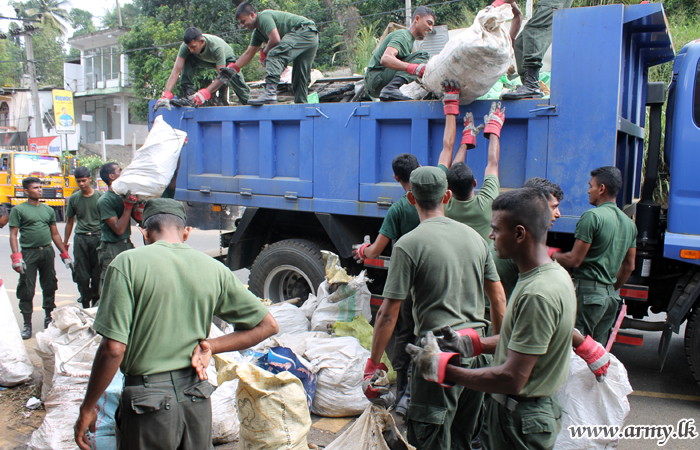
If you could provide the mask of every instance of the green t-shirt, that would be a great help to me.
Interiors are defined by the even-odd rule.
[[[413,46],[415,38],[408,29],[402,29],[390,33],[379,45],[372,56],[368,66],[368,71],[372,69],[384,69],[380,61],[388,46],[394,48],[399,51],[396,56],[398,60],[405,60],[413,51]]]
[[[491,231],[491,226],[492,212],[491,205],[500,192],[499,178],[495,175],[486,175],[482,185],[477,194],[465,201],[460,201],[453,197],[445,207],[445,216],[470,226],[476,230],[485,240],[489,241],[489,235]],[[442,164],[438,166],[447,173],[447,168]]]
[[[77,217],[77,224],[75,230],[76,234],[92,233],[100,231],[100,218],[97,203],[103,193],[95,189],[93,194],[89,197],[83,196],[80,190],[76,190],[69,198],[67,203],[66,214],[66,218]]]
[[[249,329],[259,324],[268,312],[267,307],[240,282],[228,268],[205,254],[194,250],[185,244],[175,244],[159,241],[153,244],[120,253],[107,269],[101,301],[93,327],[101,335],[126,345],[126,352],[120,368],[125,375],[146,375],[190,367],[194,347],[209,334],[213,315],[232,323],[236,330]]]
[[[222,66],[226,66],[229,61],[234,63],[235,59],[234,52],[229,44],[219,37],[207,34],[203,34],[203,37],[206,44],[201,54],[193,54],[183,42],[180,47],[178,54],[179,57],[186,59],[188,56],[193,55],[202,61],[215,64],[217,67]]]
[[[436,217],[425,220],[415,229],[402,237],[393,249],[383,298],[404,299],[411,293],[414,301],[413,308],[416,336],[423,336],[429,331],[436,331],[446,325],[456,329],[488,327],[489,323],[485,318],[484,280],[499,281],[498,275],[486,242],[472,228],[445,217]]]
[[[56,218],[54,210],[49,206],[43,203],[37,205],[33,205],[26,201],[12,208],[8,224],[11,227],[18,227],[20,235],[19,242],[21,249],[51,246],[52,240],[50,226],[56,225]]]
[[[125,233],[119,236],[118,237],[105,221],[112,217],[117,217],[117,221],[120,218],[124,211],[123,199],[117,194],[110,190],[103,194],[97,202],[100,218],[100,227],[102,231],[101,241],[111,243],[120,241],[130,238],[131,227],[127,225]]]
[[[493,241],[491,239],[489,246],[497,270],[506,295],[506,299],[508,302],[518,280],[519,274],[519,269],[516,263],[511,259],[501,259],[497,257],[497,253],[495,249]]]
[[[579,279],[593,280],[604,284],[613,285],[617,281],[616,276],[628,250],[636,247],[637,228],[633,221],[629,218],[612,202],[605,202],[597,207],[583,213],[576,226],[574,238],[591,245],[581,265],[572,271],[573,277]]]
[[[411,205],[405,193],[400,200],[392,205],[387,212],[379,232],[381,234],[392,240],[398,239],[414,229],[421,223],[415,206]]]
[[[281,40],[287,33],[292,31],[296,28],[302,25],[310,25],[315,27],[315,23],[310,19],[283,11],[267,10],[258,13],[258,27],[253,33],[250,44],[250,46],[257,47],[269,41],[269,34],[275,29],[277,29]]]
[[[161,198],[165,198],[174,199],[175,191],[175,189],[171,189],[168,187],[166,187],[166,188],[161,196]]]
[[[493,367],[504,364],[509,350],[528,355],[538,355],[539,357],[525,386],[517,395],[527,397],[539,397],[553,395],[567,378],[570,354],[572,349],[572,337],[576,316],[576,296],[573,284],[568,272],[557,263],[553,262],[536,268],[521,275],[512,295],[504,317],[499,339],[494,356]]]

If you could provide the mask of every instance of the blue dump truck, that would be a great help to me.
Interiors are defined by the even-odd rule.
[[[625,180],[617,205],[636,221],[638,232],[636,270],[621,292],[628,313],[621,327],[662,332],[658,354],[662,365],[673,333],[686,321],[685,344],[689,366],[700,382],[700,130],[700,40],[688,44],[676,54],[661,3],[629,6],[615,5],[561,10],[555,13],[551,98],[505,102],[507,116],[501,139],[500,178],[502,189],[519,188],[528,177],[545,177],[559,184],[566,194],[560,208],[563,215],[550,232],[549,245],[571,249],[576,222],[589,205],[586,191],[591,169],[612,164],[620,169]],[[391,162],[398,153],[414,153],[422,165],[436,165],[442,147],[444,116],[440,101],[412,101],[389,103],[332,103],[160,110],[168,124],[188,132],[177,182],[176,200],[246,207],[234,231],[222,235],[226,263],[232,270],[250,268],[250,287],[256,294],[277,301],[298,297],[304,300],[324,280],[321,248],[338,253],[349,268],[354,267],[351,245],[361,243],[365,234],[375,238],[387,209],[404,194],[393,178]],[[670,194],[663,208],[652,196],[656,184],[662,135],[666,135],[663,155],[670,168]],[[479,179],[486,165],[487,141],[482,136],[477,148],[467,153],[467,162]],[[671,84],[648,82],[648,68],[674,60]],[[478,119],[488,112],[491,101],[480,100],[460,108],[460,116],[471,110]],[[371,290],[380,295],[384,272],[375,272]],[[665,321],[653,322],[642,320],[650,313],[668,313]],[[387,267],[390,248],[384,257],[367,263],[374,267]],[[666,106],[664,133],[662,110]]]

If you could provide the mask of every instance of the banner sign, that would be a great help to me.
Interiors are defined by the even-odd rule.
[[[56,131],[59,134],[73,134],[76,132],[73,99],[73,94],[71,91],[63,90],[52,90],[53,104],[55,117]]]
[[[29,151],[33,153],[37,153],[42,155],[61,156],[61,137],[55,136],[48,136],[50,137],[32,138],[28,138]]]

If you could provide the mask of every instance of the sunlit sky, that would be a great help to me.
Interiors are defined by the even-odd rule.
[[[96,26],[100,27],[100,17],[103,16],[107,9],[113,9],[116,5],[116,0],[70,0],[66,8],[69,12],[71,8],[77,8],[89,11],[93,14],[93,21]],[[7,17],[15,17],[15,12],[11,6],[9,0],[0,0],[0,15]],[[10,23],[9,20],[2,19],[0,22],[0,30],[7,30]],[[128,3],[132,3],[132,0],[119,0],[121,5]],[[69,37],[74,33],[71,27],[67,35]]]

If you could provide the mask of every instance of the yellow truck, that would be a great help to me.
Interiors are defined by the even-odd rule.
[[[72,155],[68,156],[64,153],[62,164],[64,180],[65,180],[64,185],[63,193],[65,199],[69,198],[78,187],[77,183],[73,175],[75,170],[78,166],[78,161],[77,157]]]
[[[40,178],[43,189],[43,196],[41,200],[56,210],[59,219],[63,218],[63,208],[65,203],[64,194],[64,185],[67,179],[64,175],[64,170],[59,157],[27,152],[18,152],[0,149],[0,203],[8,208],[26,201],[26,199],[22,185],[22,180],[27,177],[32,176]]]

